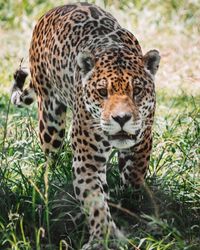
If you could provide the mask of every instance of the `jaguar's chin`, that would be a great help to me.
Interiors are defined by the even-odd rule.
[[[127,149],[134,146],[136,143],[136,141],[135,140],[127,139],[120,140],[118,139],[114,139],[116,140],[111,140],[109,141],[112,146],[113,147],[119,149]]]

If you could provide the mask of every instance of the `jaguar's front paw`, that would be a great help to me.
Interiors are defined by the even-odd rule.
[[[90,241],[83,246],[81,250],[109,250],[107,249],[111,250],[114,250],[113,248],[111,249],[108,247],[109,246],[102,241],[104,240],[99,240],[99,242],[95,241],[97,242],[94,241]]]
[[[105,235],[105,237],[103,238],[98,238],[90,237],[89,241],[83,246],[81,250],[117,250],[123,245],[128,242],[127,241],[126,238],[120,230],[114,224],[111,230],[109,235]]]

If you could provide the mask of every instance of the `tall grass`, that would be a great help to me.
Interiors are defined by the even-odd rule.
[[[117,166],[117,161],[115,151],[108,167],[108,179],[111,195],[110,205],[114,219],[127,237],[127,243],[119,247],[120,250],[136,249],[147,250],[153,249],[160,250],[168,249],[173,250],[199,249],[200,222],[200,175],[199,171],[200,147],[200,96],[195,90],[195,95],[188,94],[195,86],[193,79],[197,82],[199,76],[197,55],[188,52],[197,51],[190,38],[188,43],[182,44],[184,56],[174,53],[177,57],[168,66],[166,60],[169,48],[175,42],[172,34],[184,35],[184,39],[189,36],[197,40],[199,10],[199,2],[194,0],[188,1],[151,1],[141,0],[132,1],[124,0],[122,1],[97,1],[111,10],[120,8],[119,14],[128,13],[129,25],[136,25],[145,40],[147,32],[146,44],[155,44],[163,52],[161,68],[158,74],[157,108],[154,129],[154,144],[149,171],[144,188],[138,192],[129,189],[123,190]],[[34,21],[48,9],[65,2],[61,1],[46,1],[42,0],[32,1],[0,1],[0,35],[7,33],[1,40],[2,48],[0,52],[0,82],[1,86],[0,97],[0,249],[13,249],[17,250],[26,249],[80,249],[88,236],[87,224],[84,217],[81,213],[79,204],[74,197],[71,171],[72,157],[70,142],[66,139],[65,146],[53,164],[47,165],[44,155],[40,148],[37,133],[37,109],[35,104],[29,110],[25,109],[16,110],[10,103],[8,90],[12,80],[12,76],[24,48],[28,47],[29,34]],[[159,90],[159,83],[167,81],[172,78],[172,87],[177,78],[180,83],[190,80],[190,87],[181,92],[181,88],[176,92],[175,88]],[[151,29],[158,30],[156,39],[150,35]],[[185,78],[180,69],[188,72],[190,78]],[[183,58],[184,63],[177,65],[177,60]],[[170,40],[162,44],[162,37]],[[189,51],[183,49],[189,47]]]

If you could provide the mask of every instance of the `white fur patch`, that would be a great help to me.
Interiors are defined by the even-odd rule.
[[[17,106],[21,105],[22,104],[20,100],[20,97],[22,93],[20,89],[16,89],[18,90],[14,90],[12,93],[11,98],[11,103]]]

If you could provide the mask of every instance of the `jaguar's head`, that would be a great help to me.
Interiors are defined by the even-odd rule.
[[[112,51],[106,52],[97,58],[87,52],[80,52],[78,58],[78,64],[81,70],[81,74],[83,85],[83,94],[86,107],[94,119],[95,126],[108,136],[111,145],[117,148],[128,148],[133,146],[140,141],[144,132],[147,128],[151,129],[154,114],[156,99],[155,99],[154,76],[158,68],[160,59],[159,52],[156,50],[151,50],[144,56],[133,55],[128,50],[114,50]]]

